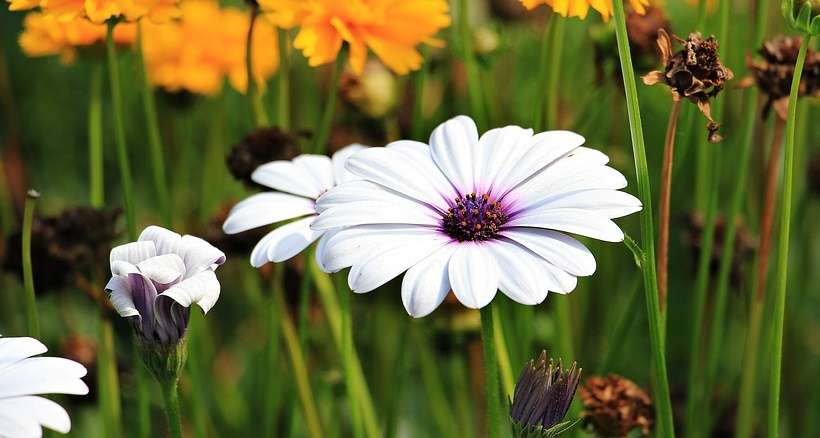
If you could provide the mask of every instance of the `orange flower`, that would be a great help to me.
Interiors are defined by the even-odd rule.
[[[362,73],[369,48],[387,66],[397,74],[405,74],[420,67],[423,60],[416,47],[420,43],[438,43],[433,38],[438,31],[450,24],[447,1],[440,0],[260,0],[260,5],[276,25],[284,28],[299,27],[299,31],[294,41],[294,47],[301,50],[313,67],[335,61],[344,41],[348,44],[350,51],[350,65],[356,74]]]
[[[83,18],[76,18],[69,20],[61,20],[53,15],[36,12],[29,12],[24,19],[24,28],[19,38],[19,43],[25,54],[32,57],[59,55],[63,63],[71,63],[76,59],[78,49],[104,43],[106,36],[106,26],[101,24],[94,24]],[[135,40],[136,33],[135,24],[120,25],[115,29],[114,36],[115,42],[119,45],[131,45]]]
[[[542,4],[548,5],[555,12],[564,17],[577,17],[585,20],[590,7],[599,12],[605,21],[609,20],[613,13],[613,9],[612,0],[521,0],[521,3],[528,9],[533,9]],[[630,0],[631,7],[639,14],[644,15],[646,6],[649,6],[649,0]]]
[[[85,17],[95,23],[103,23],[111,17],[120,17],[127,21],[135,21],[143,17],[147,17],[153,21],[162,22],[179,16],[178,0],[10,0],[9,10],[16,11],[41,7],[44,12],[54,15],[62,21],[69,21],[79,17]]]
[[[203,95],[216,95],[222,90],[223,80],[227,77],[234,88],[243,93],[247,87],[247,76],[245,64],[245,48],[250,15],[244,11],[232,8],[220,9],[215,1],[189,1],[182,4],[182,18],[178,21],[162,24],[145,23],[143,42],[143,50],[149,78],[155,85],[174,92],[184,90]],[[253,52],[254,77],[261,86],[278,68],[277,36],[274,27],[264,19],[258,19],[254,29]]]

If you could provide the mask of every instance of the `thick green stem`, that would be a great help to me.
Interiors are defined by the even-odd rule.
[[[141,23],[137,22],[137,32],[138,38],[136,51],[141,71],[142,98],[147,134],[149,142],[154,184],[163,224],[167,227],[172,227],[172,218],[169,189],[166,174],[162,141],[159,128],[154,92],[148,74],[144,59],[142,45],[142,28]]]
[[[546,80],[546,88],[545,125],[547,129],[559,129],[558,122],[558,116],[560,96],[559,89],[561,68],[562,64],[562,54],[564,43],[564,36],[565,20],[557,14],[553,14],[550,26],[550,46],[548,68],[548,74]]]
[[[423,141],[424,131],[424,92],[427,74],[428,74],[428,66],[426,62],[423,62],[419,70],[413,74],[413,106],[411,132],[412,140]],[[422,57],[425,53],[424,48],[422,50]]]
[[[319,269],[314,257],[308,257],[308,264],[316,289],[325,311],[334,341],[341,355],[344,351],[343,338],[343,317],[338,297],[330,277]],[[351,369],[352,387],[360,404],[361,413],[366,435],[371,438],[381,436],[377,416],[362,368],[361,363],[355,349],[350,347],[349,365]]]
[[[299,345],[297,334],[285,301],[283,288],[280,283],[273,286],[274,300],[279,316],[283,338],[288,351],[303,411],[306,424],[311,437],[316,438],[323,437],[322,429],[316,404],[310,385],[310,381],[303,351]],[[277,281],[281,280],[281,275]]]
[[[159,381],[164,402],[165,412],[169,430],[169,436],[172,438],[182,438],[181,416],[178,392],[178,379],[173,379],[172,381],[166,382],[160,382]]]
[[[290,35],[288,29],[279,29],[278,34],[279,70],[277,77],[277,83],[278,89],[276,113],[278,127],[286,130],[290,128],[290,58],[289,54],[290,46]]]
[[[509,354],[506,343],[503,326],[500,314],[500,308],[494,305],[492,313],[495,341],[495,345],[503,390],[505,395],[512,398],[514,391],[514,379]]]
[[[22,237],[22,258],[23,278],[26,300],[26,314],[28,335],[35,338],[39,338],[40,327],[35,293],[31,254],[32,226],[34,213],[36,202],[39,197],[39,193],[34,190],[29,190],[26,198],[24,210]]]
[[[481,317],[482,337],[484,352],[484,362],[487,418],[487,429],[489,438],[499,438],[501,431],[503,419],[501,413],[499,377],[499,373],[497,357],[495,349],[495,331],[493,325],[493,303],[490,304],[481,309]]]
[[[651,198],[650,182],[635,76],[633,69],[626,28],[624,8],[621,1],[614,1],[616,38],[622,71],[637,178],[639,196],[644,205],[643,210],[640,215],[641,223],[642,246],[645,252],[642,269],[646,299],[653,364],[658,424],[668,437],[674,437],[674,431],[665,352],[665,339],[659,303],[656,272],[653,214]]]
[[[788,280],[789,256],[789,248],[793,187],[796,112],[799,88],[807,53],[811,40],[811,36],[806,35],[801,45],[795,68],[790,91],[784,151],[783,193],[780,220],[780,226],[774,314],[774,331],[771,350],[772,358],[770,380],[768,412],[768,436],[773,438],[779,436],[779,418],[783,340],[785,305]]]
[[[95,63],[92,68],[88,116],[89,175],[89,194],[91,205],[95,207],[101,207],[104,202],[103,138],[102,123],[102,99],[103,77],[103,64]]]
[[[329,86],[327,99],[317,131],[312,153],[322,153],[327,150],[327,144],[335,112],[338,95],[339,80],[346,58],[344,50],[340,50],[333,65]]]
[[[124,111],[119,68],[117,60],[116,47],[113,36],[116,20],[112,19],[108,21],[106,47],[112,103],[112,109],[119,170],[121,181],[124,206],[129,240],[133,241],[137,239],[137,233],[132,183],[124,123]]]
[[[466,73],[470,114],[478,126],[479,130],[487,128],[486,119],[484,108],[480,78],[472,48],[472,34],[469,22],[469,5],[467,0],[459,0],[458,6],[458,34],[460,41],[462,56]]]
[[[97,354],[98,369],[97,376],[97,383],[99,390],[99,404],[103,419],[103,427],[106,436],[121,436],[121,428],[120,424],[121,414],[120,391],[117,369],[116,352],[114,346],[113,326],[106,313],[100,312]]]
[[[258,17],[259,7],[256,2],[251,2],[249,25],[247,34],[245,58],[246,67],[247,91],[250,102],[255,128],[263,127],[269,124],[268,116],[263,103],[261,91],[257,84],[253,71],[253,34],[257,17]]]

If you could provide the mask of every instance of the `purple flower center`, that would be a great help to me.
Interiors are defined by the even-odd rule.
[[[471,193],[455,199],[455,202],[442,217],[442,229],[446,234],[459,241],[482,241],[494,238],[502,227],[507,221],[508,217],[501,205],[488,194],[477,195],[476,193]]]

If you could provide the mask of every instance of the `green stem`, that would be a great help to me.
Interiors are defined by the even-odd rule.
[[[114,29],[117,23],[115,19],[108,20],[106,47],[112,102],[112,108],[119,169],[121,180],[128,235],[129,240],[136,240],[137,235],[132,184],[124,124],[123,101],[116,48],[113,36]]]
[[[23,278],[26,300],[26,310],[28,335],[35,338],[39,338],[40,330],[35,291],[31,257],[31,246],[33,217],[37,199],[39,198],[39,193],[34,190],[29,190],[25,202],[23,222],[22,247],[22,256]]]
[[[492,313],[495,342],[495,347],[497,354],[497,358],[504,392],[508,397],[512,398],[514,391],[514,378],[510,360],[510,356],[507,348],[503,326],[500,314],[500,308],[497,306],[493,306]]]
[[[114,347],[114,339],[112,323],[106,314],[100,311],[97,356],[98,366],[97,381],[100,397],[99,403],[102,414],[105,435],[114,437],[121,436],[121,414],[120,391],[117,368],[116,351]]]
[[[735,438],[750,438],[752,434],[754,403],[755,383],[757,376],[757,366],[763,306],[763,300],[753,299],[750,311],[749,324],[742,365],[742,371],[738,411],[736,422]]]
[[[102,108],[103,67],[100,63],[95,63],[92,68],[89,105],[88,116],[89,165],[89,193],[91,205],[98,208],[102,206],[104,202],[104,185],[103,154]]]
[[[280,128],[286,130],[290,128],[290,86],[289,82],[290,70],[290,59],[289,55],[290,45],[290,35],[288,29],[279,29],[278,33],[279,70],[277,78],[278,91],[277,100],[277,123]]]
[[[558,115],[560,96],[559,89],[560,77],[562,62],[562,54],[564,43],[564,38],[565,20],[557,14],[553,14],[550,26],[550,46],[548,68],[548,74],[546,78],[546,92],[545,123],[547,129],[558,129]]]
[[[138,360],[134,367],[137,405],[137,431],[136,436],[139,438],[149,438],[151,435],[151,411],[149,386],[150,382],[147,368],[141,360]],[[136,339],[132,342],[133,350],[133,357],[139,357],[139,352]]]
[[[665,338],[663,332],[657,285],[655,251],[653,213],[651,198],[650,180],[645,147],[634,71],[631,58],[625,21],[624,7],[621,1],[614,1],[616,36],[624,84],[631,136],[636,169],[639,196],[645,206],[640,214],[642,241],[645,257],[642,269],[646,299],[653,364],[654,380],[656,384],[655,393],[659,426],[666,432],[666,436],[673,438],[675,434],[672,419],[672,412],[665,353]]]
[[[269,121],[264,105],[261,91],[257,85],[253,72],[253,58],[252,53],[253,34],[259,10],[259,4],[251,1],[249,26],[247,34],[245,58],[246,65],[247,89],[248,96],[250,101],[254,124],[256,128],[267,126]]]
[[[536,89],[533,94],[534,98],[534,102],[532,108],[532,116],[531,125],[535,132],[539,132],[543,129],[542,124],[544,120],[543,110],[545,106],[544,102],[546,94],[545,93],[550,55],[553,45],[554,33],[553,31],[554,23],[561,19],[557,14],[552,14],[548,26],[543,32],[540,48],[538,71],[536,78]]]
[[[424,92],[426,80],[428,73],[428,66],[426,62],[423,62],[419,70],[413,74],[413,106],[411,132],[411,138],[419,141],[423,141],[424,131],[424,116],[423,112],[424,108]],[[422,57],[426,54],[422,47]]]
[[[287,309],[282,285],[280,283],[273,286],[274,301],[278,311],[283,338],[288,351],[297,388],[301,402],[305,420],[311,437],[316,438],[323,437],[322,429],[316,404],[310,385],[308,371],[303,351],[299,345],[297,333],[290,315]]]
[[[178,378],[174,378],[173,380],[166,382],[158,382],[160,383],[165,409],[166,417],[168,424],[170,438],[181,438],[182,436],[180,406],[178,392]]]
[[[481,84],[478,70],[472,48],[471,30],[469,22],[469,8],[467,0],[459,0],[458,17],[458,28],[463,60],[467,78],[468,97],[470,113],[478,126],[479,130],[487,128],[483,102]]]
[[[270,373],[278,369],[281,349],[280,338],[281,330],[279,306],[276,299],[272,297],[268,306],[267,334],[268,338],[264,359],[266,372],[262,372],[266,386],[264,397],[263,436],[268,437],[277,435],[277,408],[281,387],[280,382],[284,381],[276,376],[271,376]],[[274,278],[280,277],[283,273],[283,266],[279,264],[274,264]],[[300,341],[299,347],[303,349],[304,345]]]
[[[353,383],[355,379],[353,376],[354,370],[352,364],[353,341],[350,302],[350,296],[351,292],[341,285],[345,280],[344,275],[336,275],[337,287],[340,305],[340,309],[342,328],[342,360],[350,405],[350,418],[353,428],[353,436],[357,438],[363,438],[362,424],[360,412],[360,403],[357,398],[357,393]]]
[[[343,336],[343,319],[341,307],[334,287],[330,277],[319,269],[314,257],[308,257],[308,264],[316,289],[325,311],[334,341],[341,355],[344,351]],[[350,360],[351,373],[349,377],[353,379],[350,386],[357,392],[356,397],[360,404],[361,414],[365,430],[367,436],[372,438],[381,436],[375,410],[359,358],[354,348],[350,348],[350,355],[346,358]]]
[[[344,64],[346,56],[344,50],[340,50],[333,65],[329,86],[327,99],[318,128],[312,152],[315,153],[322,153],[327,150],[327,143],[335,112],[338,95],[339,80]]]
[[[167,227],[172,227],[172,217],[169,191],[165,168],[162,140],[160,133],[154,93],[145,64],[142,45],[142,27],[140,22],[137,22],[137,58],[141,70],[142,90],[142,97],[147,134],[149,142],[154,184],[163,224]]]
[[[421,329],[418,324],[414,324],[412,331],[414,332],[413,341],[417,347],[418,360],[424,392],[426,399],[425,407],[432,419],[438,430],[438,436],[445,437],[459,436],[458,429],[455,419],[456,409],[448,399],[445,390],[447,386],[443,384],[435,354],[431,350],[430,343],[423,338]]]
[[[786,291],[788,282],[789,250],[793,185],[796,113],[799,88],[807,53],[811,40],[811,35],[805,35],[798,56],[795,68],[790,91],[784,150],[783,194],[780,219],[780,227],[774,313],[774,335],[772,345],[772,362],[771,367],[768,414],[768,437],[779,437],[779,418],[784,317],[785,311]]]
[[[493,325],[493,310],[494,304],[491,303],[480,310],[481,317],[482,337],[484,352],[484,361],[487,417],[487,429],[489,438],[499,438],[501,431],[502,421],[500,400],[499,373],[497,357],[495,350],[495,331]]]

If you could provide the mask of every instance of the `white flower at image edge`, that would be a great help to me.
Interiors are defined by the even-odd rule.
[[[37,395],[48,394],[62,394],[85,395],[89,390],[81,378],[86,375],[86,369],[80,364],[69,359],[50,357],[33,357],[44,353],[48,350],[40,341],[29,337],[0,337],[0,437],[9,438],[37,438],[42,436],[42,426],[63,433],[68,433],[72,425],[68,414],[59,404]]]
[[[575,289],[578,276],[590,276],[597,267],[591,251],[565,232],[611,242],[623,241],[624,234],[612,220],[641,210],[640,200],[620,190],[628,185],[623,175],[609,166],[606,154],[582,146],[584,138],[570,131],[551,131],[534,134],[532,130],[511,126],[490,130],[479,138],[474,121],[461,115],[438,126],[431,135],[429,145],[414,141],[396,141],[382,148],[368,148],[348,158],[346,168],[359,179],[335,187],[316,202],[320,214],[311,227],[318,232],[327,231],[321,262],[331,273],[351,266],[348,281],[354,292],[369,292],[406,271],[402,284],[402,300],[409,314],[417,318],[431,313],[452,290],[461,303],[470,308],[482,308],[492,301],[498,289],[518,303],[533,305],[543,302],[549,291],[565,294]]]
[[[315,205],[316,200],[324,193],[333,187],[352,178],[344,167],[345,160],[354,153],[366,147],[358,144],[352,144],[339,150],[330,158],[324,155],[304,154],[289,161],[285,160],[274,161],[260,166],[251,174],[251,179],[256,183],[276,190],[253,195],[235,205],[232,209],[223,225],[223,231],[227,234],[235,234],[255,228],[293,219],[295,220],[272,230],[261,239],[251,253],[250,262],[255,267],[259,267],[269,262],[282,262],[295,256],[325,234],[325,230],[313,230],[310,226],[318,215]],[[322,240],[317,249],[317,261],[321,262]]]
[[[112,249],[110,256],[112,277],[106,286],[112,304],[120,316],[131,319],[137,332],[144,340],[164,344],[175,344],[184,336],[188,323],[191,305],[195,303],[206,313],[214,306],[220,294],[220,284],[215,273],[216,268],[225,261],[225,254],[202,239],[188,235],[183,236],[159,226],[149,226],[140,235],[137,241],[118,246]]]

